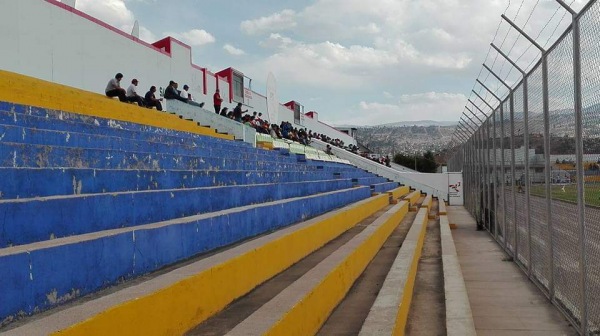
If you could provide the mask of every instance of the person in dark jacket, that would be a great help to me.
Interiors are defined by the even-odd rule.
[[[170,81],[169,84],[165,90],[164,94],[164,98],[168,100],[172,100],[174,99],[179,100],[186,103],[189,101],[185,98],[180,96],[179,92],[177,90],[177,83],[173,81]]]
[[[156,87],[157,86],[151,86],[149,91],[145,94],[144,102],[146,106],[147,107],[151,109],[152,107],[156,107],[157,111],[162,111],[162,106],[161,102],[162,98],[158,99],[155,97]]]

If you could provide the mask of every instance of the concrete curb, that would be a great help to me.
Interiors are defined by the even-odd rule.
[[[427,195],[421,205],[421,208],[427,208],[428,213],[431,209],[433,204],[433,196],[431,195]]]
[[[403,186],[399,187],[387,192],[393,200],[396,200],[408,194],[410,190],[408,186]]]
[[[476,334],[472,313],[468,296],[462,273],[449,224],[448,216],[440,216],[440,233],[442,249],[442,255],[445,295],[446,317],[446,323],[447,335],[452,336],[475,336]]]
[[[226,335],[230,336],[245,335],[311,335],[317,332],[330,314],[344,297],[392,232],[397,227],[408,212],[408,203],[404,201],[397,204],[378,218],[363,231],[341,247],[237,326]]]
[[[421,192],[418,190],[416,190],[412,192],[405,196],[404,197],[403,199],[409,201],[410,203],[410,207],[413,207],[421,197]]]
[[[417,214],[410,229],[375,301],[364,323],[359,335],[364,336],[387,335],[403,335],[411,303],[418,264],[420,258],[428,221],[428,212],[426,208],[421,208]]]
[[[438,203],[438,215],[442,216],[443,215],[447,215],[447,210],[445,201],[441,200]]]

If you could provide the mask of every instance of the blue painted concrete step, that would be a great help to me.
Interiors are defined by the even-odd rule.
[[[182,155],[158,154],[139,152],[127,152],[116,150],[71,148],[67,147],[8,143],[0,142],[0,167],[44,167],[124,169],[148,169],[155,170],[168,169],[191,170],[244,170],[271,169],[302,170],[303,165],[295,163],[273,162],[261,160],[245,160],[228,157],[198,157]]]
[[[373,191],[379,193],[381,193],[389,191],[394,189],[400,186],[400,184],[396,182],[386,182],[384,183],[380,183],[371,185]]]
[[[216,186],[295,182],[336,179],[343,179],[330,172],[317,171],[285,170],[276,171],[268,170],[255,170],[251,171],[241,170],[230,171],[186,170],[142,170],[100,169],[70,168],[0,168],[0,199],[11,199],[41,197],[61,195],[76,195],[96,193],[169,189],[180,189]]]
[[[212,149],[235,150],[255,154],[271,155],[272,157],[281,156],[273,152],[250,147],[245,142],[229,141],[217,139],[221,141],[211,140],[216,138],[201,136],[188,138],[175,135],[171,135],[141,131],[133,131],[119,128],[103,127],[98,126],[92,123],[86,124],[64,120],[31,116],[27,115],[5,112],[0,111],[0,125],[7,127],[22,127],[27,130],[30,129],[60,132],[64,132],[62,139],[56,140],[70,143],[74,142],[73,133],[84,134],[88,136],[100,136],[111,137],[124,141],[147,142],[158,143],[166,145],[185,145],[194,148]],[[0,132],[0,141],[15,142],[23,142],[22,132],[18,131],[10,141],[5,132]]]
[[[352,180],[327,180],[325,181],[309,181],[286,183],[232,186],[150,191],[137,191],[117,193],[109,193],[75,196],[62,196],[0,201],[0,247],[19,245],[68,236],[134,226],[248,205],[345,189],[352,187]]]
[[[364,177],[355,179],[359,185],[369,185],[378,184],[382,183],[389,182],[386,178],[376,176],[373,176],[369,177]]]
[[[268,151],[263,151],[253,152],[234,147],[224,147],[220,145],[199,147],[194,145],[182,144],[171,144],[120,138],[112,136],[78,133],[67,131],[62,131],[44,130],[12,126],[0,125],[0,141],[11,143],[34,144],[40,145],[55,146],[89,149],[105,149],[159,154],[160,153],[194,156],[212,156],[235,157],[240,159],[263,160],[282,162],[294,162],[293,158],[280,155],[273,155]]]
[[[0,249],[0,291],[2,298],[0,309],[0,321],[19,315],[39,312],[77,297],[88,294],[121,281],[139,276],[192,256],[222,247],[274,230],[293,224],[369,197],[371,192],[368,187],[360,187],[323,194],[249,206],[231,210],[177,219],[138,227],[122,229],[60,239],[17,247]]]
[[[14,118],[19,118],[19,116],[30,116],[41,117],[50,120],[71,121],[95,126],[97,132],[102,133],[102,130],[109,129],[119,129],[137,132],[168,135],[186,139],[202,139],[202,141],[207,141],[217,143],[235,143],[241,146],[245,146],[248,148],[252,148],[250,144],[241,142],[236,142],[218,138],[180,131],[139,124],[108,119],[79,114],[47,109],[4,102],[0,102],[0,112],[10,112]]]

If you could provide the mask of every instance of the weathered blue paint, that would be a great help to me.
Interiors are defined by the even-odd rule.
[[[63,122],[67,122],[67,125],[74,126],[68,122],[87,125],[90,126],[94,133],[112,132],[122,130],[129,132],[133,132],[139,136],[158,135],[163,135],[172,136],[178,138],[181,143],[194,139],[199,140],[203,143],[211,143],[232,144],[232,141],[207,136],[151,126],[96,117],[54,110],[33,107],[3,102],[0,102],[0,113],[7,112],[11,116],[13,120],[27,119],[28,115],[49,121],[57,120]],[[239,148],[252,149],[249,143],[242,143],[234,142]],[[41,129],[55,129],[46,125],[45,127],[38,127]],[[69,131],[69,128],[56,129],[59,130]],[[24,125],[19,122],[20,127]],[[123,134],[114,134],[118,136]],[[9,122],[11,120],[3,120]],[[7,124],[3,121],[2,124]]]
[[[49,239],[125,227],[140,225],[248,205],[350,188],[353,183],[349,180],[326,180],[268,184],[147,191],[140,192],[136,191],[111,194],[105,193],[101,194],[0,201],[0,246],[4,247],[31,243]]]
[[[324,194],[281,201],[277,204],[263,204],[244,208],[225,214],[197,216],[165,222],[163,226],[133,228],[128,232],[52,247],[33,249],[28,253],[24,252],[0,257],[3,275],[0,279],[0,293],[11,299],[10,305],[0,305],[0,319],[16,315],[21,311],[25,314],[31,314],[129,278],[141,275],[201,253],[221,247],[310,218],[357,201],[370,197],[369,187],[360,187]],[[31,264],[31,278],[29,270]]]
[[[374,192],[381,193],[389,191],[394,189],[400,186],[400,184],[396,182],[383,182],[385,183],[373,184],[372,187]]]
[[[266,151],[252,148],[249,144],[143,125],[0,102],[0,245],[33,243],[27,247],[29,252],[19,252],[14,248],[0,249],[0,320],[41,311],[116,283],[139,276],[193,256],[284,227],[369,197],[371,190],[389,190],[397,185],[349,165],[339,163],[314,161],[285,150]],[[45,247],[37,240],[99,232],[95,239],[83,235],[71,243],[60,239]],[[353,178],[362,187],[351,188]],[[122,228],[117,235],[106,229]]]

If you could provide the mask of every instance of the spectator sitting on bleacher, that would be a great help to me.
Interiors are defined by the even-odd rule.
[[[173,99],[179,100],[186,103],[187,103],[189,99],[181,97],[177,89],[177,83],[173,81],[170,81],[169,84],[165,90],[164,94],[164,98],[168,100],[175,100]]]
[[[253,126],[251,122],[251,117],[248,115],[244,115],[242,118],[241,122],[246,125],[252,127],[253,127]]]
[[[126,91],[122,88],[120,86],[120,82],[123,77],[122,73],[117,73],[114,78],[109,81],[105,90],[105,92],[106,96],[111,97],[118,97],[121,102],[125,102],[127,101],[126,96]]]
[[[228,108],[227,107],[223,107],[220,112],[220,115],[224,117],[227,117],[228,112]]]
[[[129,102],[137,102],[137,103],[140,107],[144,107],[144,104],[143,99],[137,92],[137,88],[138,80],[134,78],[135,79],[132,79],[131,83],[126,92],[126,100]]]
[[[162,98],[158,99],[156,99],[155,94],[156,90],[156,86],[151,86],[150,89],[145,95],[144,104],[145,102],[146,107],[150,108],[150,109],[155,106],[158,111],[162,111],[162,103],[161,105]]]
[[[327,143],[325,153],[329,155],[330,155],[334,154],[332,152],[332,147],[328,144]]]
[[[265,121],[264,120],[261,124],[260,130],[261,130],[260,132],[264,134],[270,134],[270,126],[269,122]]]
[[[192,96],[189,92],[189,87],[187,84],[183,86],[183,90],[181,90],[180,95],[183,98],[187,98],[187,103],[191,105],[197,106],[201,108],[204,106],[204,102],[199,103],[195,102]],[[177,83],[175,83],[176,85],[177,88]]]
[[[289,122],[282,121],[279,127],[281,131],[282,138],[289,139],[291,140],[291,136],[292,126]]]
[[[306,132],[306,129],[300,128],[302,129],[298,130],[298,135],[299,139],[304,140],[306,140],[308,136]]]
[[[242,111],[242,103],[238,103],[236,107],[234,108],[233,113],[234,120],[241,122],[242,120],[242,114],[246,112],[248,112],[248,110],[246,110]]]
[[[279,126],[276,124],[271,124],[270,135],[275,139],[281,139],[282,137],[280,132],[279,131]]]

